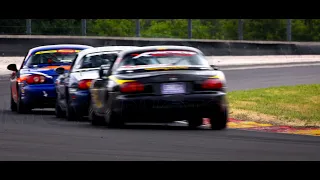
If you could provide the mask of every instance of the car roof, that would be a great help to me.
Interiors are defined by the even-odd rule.
[[[146,46],[133,49],[127,50],[124,51],[120,53],[120,56],[124,56],[124,55],[133,53],[138,52],[150,51],[165,50],[179,50],[192,51],[203,55],[203,52],[196,48],[188,46],[183,46],[165,45],[161,45],[159,46]]]
[[[93,48],[92,46],[76,44],[58,44],[56,45],[48,45],[35,47],[29,50],[29,54],[31,54],[38,51],[42,51],[54,49],[72,48],[79,49],[84,49]]]
[[[109,52],[116,51],[120,51],[133,49],[139,47],[137,46],[103,46],[101,47],[95,47],[83,50],[84,51],[79,52],[79,56],[81,56],[91,53],[101,52],[106,51],[111,51]]]

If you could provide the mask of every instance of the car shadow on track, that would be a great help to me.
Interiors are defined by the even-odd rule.
[[[3,109],[5,110],[1,110],[0,119],[1,120],[0,123],[3,124],[23,124],[27,125],[27,124],[31,125],[31,124],[48,123],[47,117],[53,116],[54,112],[46,110],[36,110],[26,114],[20,114],[16,112],[12,112],[12,111],[8,109]]]
[[[89,121],[88,124],[83,126],[86,126],[90,128],[102,129],[111,130],[189,130],[187,131],[194,130],[209,130],[209,127],[205,126],[198,127],[197,129],[189,129],[186,123],[178,122],[173,123],[169,124],[133,124],[135,123],[130,124],[126,124],[125,126],[118,128],[109,128],[105,126],[92,126]]]
[[[91,128],[99,129],[112,130],[188,130],[188,131],[192,130],[187,127],[179,126],[161,125],[127,125],[123,127],[119,128],[110,128],[103,126],[98,126],[100,127],[94,126],[96,127],[89,125],[86,127]],[[191,129],[194,130],[205,130],[205,128],[202,128],[200,127],[196,129]]]
[[[190,130],[207,130],[210,128],[208,127],[203,126],[196,128],[198,129],[189,129],[187,125],[187,123],[178,121],[173,123],[168,124],[164,124],[158,123],[160,124],[143,123],[145,124],[134,123],[126,124],[125,126],[117,128],[109,128],[106,126],[92,126],[90,122],[87,118],[82,119],[84,120],[73,122],[74,123],[78,125],[76,126],[80,126],[86,128],[90,128],[104,130],[102,129],[109,130]],[[57,120],[64,121],[65,121],[65,119],[62,118]]]
[[[3,115],[4,114],[17,115],[25,116],[26,115],[54,115],[55,113],[55,112],[51,110],[43,109],[38,110],[37,108],[37,110],[33,110],[29,112],[24,114],[20,114],[16,112],[10,111],[12,110],[4,109],[6,110],[2,110]]]
[[[8,120],[11,121],[22,121],[26,122],[45,121],[49,124],[54,125],[68,126],[68,127],[72,126],[81,128],[85,128],[105,130],[189,130],[187,131],[194,130],[206,130],[210,128],[206,127],[202,127],[204,126],[199,127],[196,129],[189,129],[187,125],[187,123],[181,122],[177,122],[169,124],[127,124],[124,126],[120,128],[109,128],[105,126],[92,126],[88,119],[86,118],[80,121],[68,121],[64,118],[56,118],[54,114],[55,114],[54,110],[49,109],[36,109],[26,114],[20,114],[16,112],[12,112],[11,110],[7,109],[6,110],[2,110],[2,113],[0,118],[6,121]]]

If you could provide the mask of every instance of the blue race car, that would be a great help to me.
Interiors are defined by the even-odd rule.
[[[73,62],[71,66],[70,71],[66,72],[64,67],[57,68],[56,72],[61,75],[56,79],[57,100],[55,109],[56,115],[58,118],[66,116],[67,120],[71,121],[80,120],[84,117],[88,115],[89,108],[90,102],[90,94],[89,89],[91,81],[99,77],[99,70],[102,65],[107,66],[114,62],[120,52],[124,50],[136,48],[135,46],[108,46],[104,47],[99,47],[87,49],[80,52],[77,57]]]
[[[6,69],[13,71],[13,72],[10,78],[11,103],[10,107],[12,111],[16,111],[19,113],[27,113],[36,108],[54,108],[56,100],[56,92],[54,82],[58,75],[54,70],[59,67],[64,67],[65,69],[69,69],[72,62],[76,57],[79,52],[85,49],[92,48],[91,46],[66,44],[62,44],[60,45],[51,45],[36,47],[29,50],[22,63],[19,69],[17,68],[16,64],[9,64]]]

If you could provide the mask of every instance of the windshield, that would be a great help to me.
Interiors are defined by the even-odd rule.
[[[110,64],[115,61],[117,57],[117,53],[113,52],[97,52],[99,53],[94,53],[84,56],[83,60],[80,66],[80,69],[91,68],[100,68],[101,65],[106,65]]]
[[[131,54],[123,59],[119,64],[119,68],[136,68],[148,66],[202,66],[209,67],[209,64],[207,60],[201,55],[195,52],[185,51],[155,51],[151,52],[145,52],[138,54]]]
[[[71,64],[72,62],[75,58],[78,52],[80,52],[80,50],[75,50],[71,49],[61,50],[63,49],[59,50],[55,50],[43,51],[39,51],[31,55],[27,60],[25,65],[23,65],[28,67],[32,66],[45,65],[66,64]]]

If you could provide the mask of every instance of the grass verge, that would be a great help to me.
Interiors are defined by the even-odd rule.
[[[320,84],[314,84],[310,85],[285,86],[268,88],[250,90],[229,92],[228,97],[230,108],[230,117],[238,119],[267,123],[278,125],[303,126],[320,126]]]

